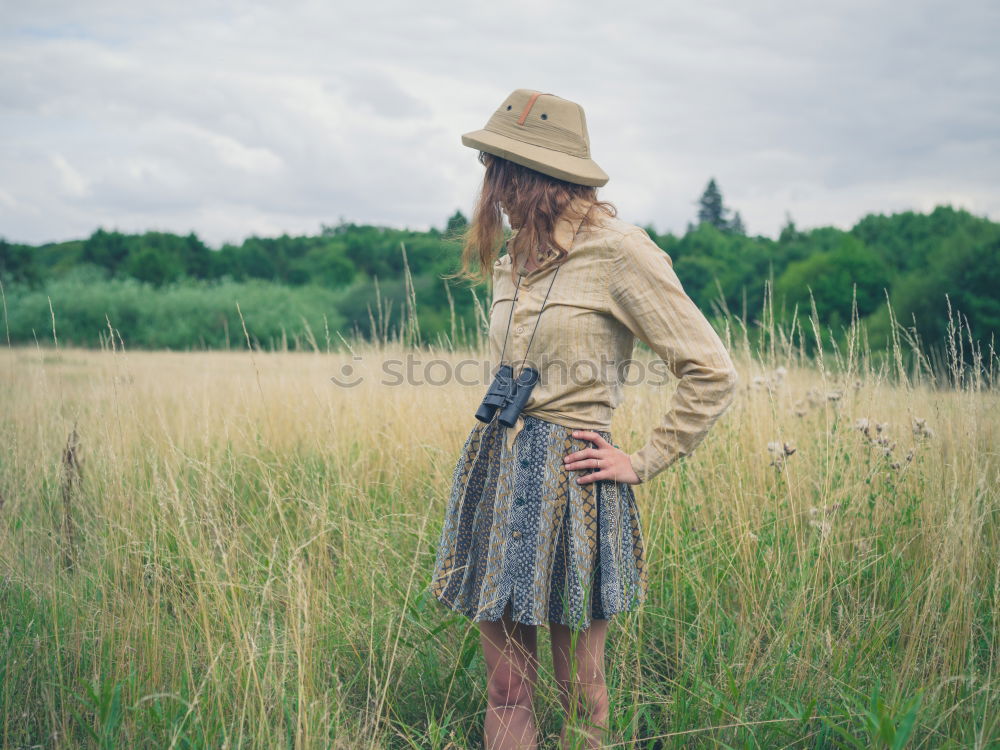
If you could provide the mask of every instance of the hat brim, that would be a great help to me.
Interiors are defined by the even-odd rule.
[[[573,156],[562,152],[526,143],[486,129],[480,129],[462,135],[462,143],[466,146],[492,154],[559,179],[578,184],[597,187],[605,185],[610,178],[592,159]]]

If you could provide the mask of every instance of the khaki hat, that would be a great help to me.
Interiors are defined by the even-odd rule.
[[[527,89],[518,89],[511,93],[492,115],[484,128],[462,135],[462,144],[483,151],[568,182],[591,186],[604,186],[610,177],[590,158],[590,145],[584,110],[579,104],[554,95]]]

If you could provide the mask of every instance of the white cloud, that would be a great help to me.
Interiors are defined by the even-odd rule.
[[[1000,97],[998,93],[1000,11],[993,2],[835,2],[813,7],[797,2],[641,2],[613,8],[605,3],[532,0],[499,4],[379,2],[357,3],[182,2],[163,4],[99,0],[85,4],[46,1],[7,6],[0,43],[0,236],[34,242],[86,236],[98,225],[195,231],[214,245],[255,234],[314,232],[337,218],[417,227],[440,226],[455,207],[470,211],[481,168],[459,134],[479,127],[512,88],[533,87],[582,102],[587,112],[594,157],[613,178],[601,194],[617,203],[624,218],[682,233],[708,178],[714,176],[752,233],[776,234],[789,211],[800,226],[853,224],[861,215],[952,203],[1000,219]]]

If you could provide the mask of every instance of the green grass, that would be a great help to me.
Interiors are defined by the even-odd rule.
[[[0,746],[77,748],[481,748],[486,678],[476,628],[426,594],[453,466],[483,389],[456,385],[384,387],[376,381],[383,359],[406,353],[399,343],[356,344],[366,382],[354,389],[338,389],[328,380],[352,356],[348,351],[175,353],[16,347],[0,353],[5,395],[0,406],[0,724]],[[641,610],[615,617],[609,637],[607,671],[616,746],[640,748],[1000,748],[1000,677],[998,673],[1000,407],[990,358],[977,374],[956,360],[946,379],[924,366],[902,369],[898,350],[880,358],[860,348],[808,363],[787,333],[771,331],[763,342],[736,328],[726,334],[742,377],[736,402],[696,452],[636,491],[644,528],[651,587]],[[668,402],[669,391],[636,385],[614,418],[615,442],[637,449]],[[544,629],[536,707],[541,732],[551,747],[562,721]],[[68,469],[62,452],[74,427],[80,440],[80,471]],[[768,442],[789,443],[795,451],[774,465]],[[438,351],[451,359],[480,353]]]

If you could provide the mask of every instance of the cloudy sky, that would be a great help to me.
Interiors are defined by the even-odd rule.
[[[417,228],[440,226],[456,208],[469,213],[481,171],[474,152],[460,145],[460,133],[479,128],[512,89],[531,87],[577,101],[586,109],[594,159],[612,176],[599,195],[616,203],[623,219],[681,234],[695,214],[697,197],[713,175],[751,233],[775,236],[789,213],[799,226],[850,226],[867,212],[926,211],[945,203],[1000,220],[1000,6],[995,0],[909,0],[728,2],[655,0],[627,3],[505,0],[491,3],[434,1],[277,2],[0,0],[0,237],[30,243],[85,237],[95,229],[194,231],[214,246],[251,235],[312,234],[338,219]]]

